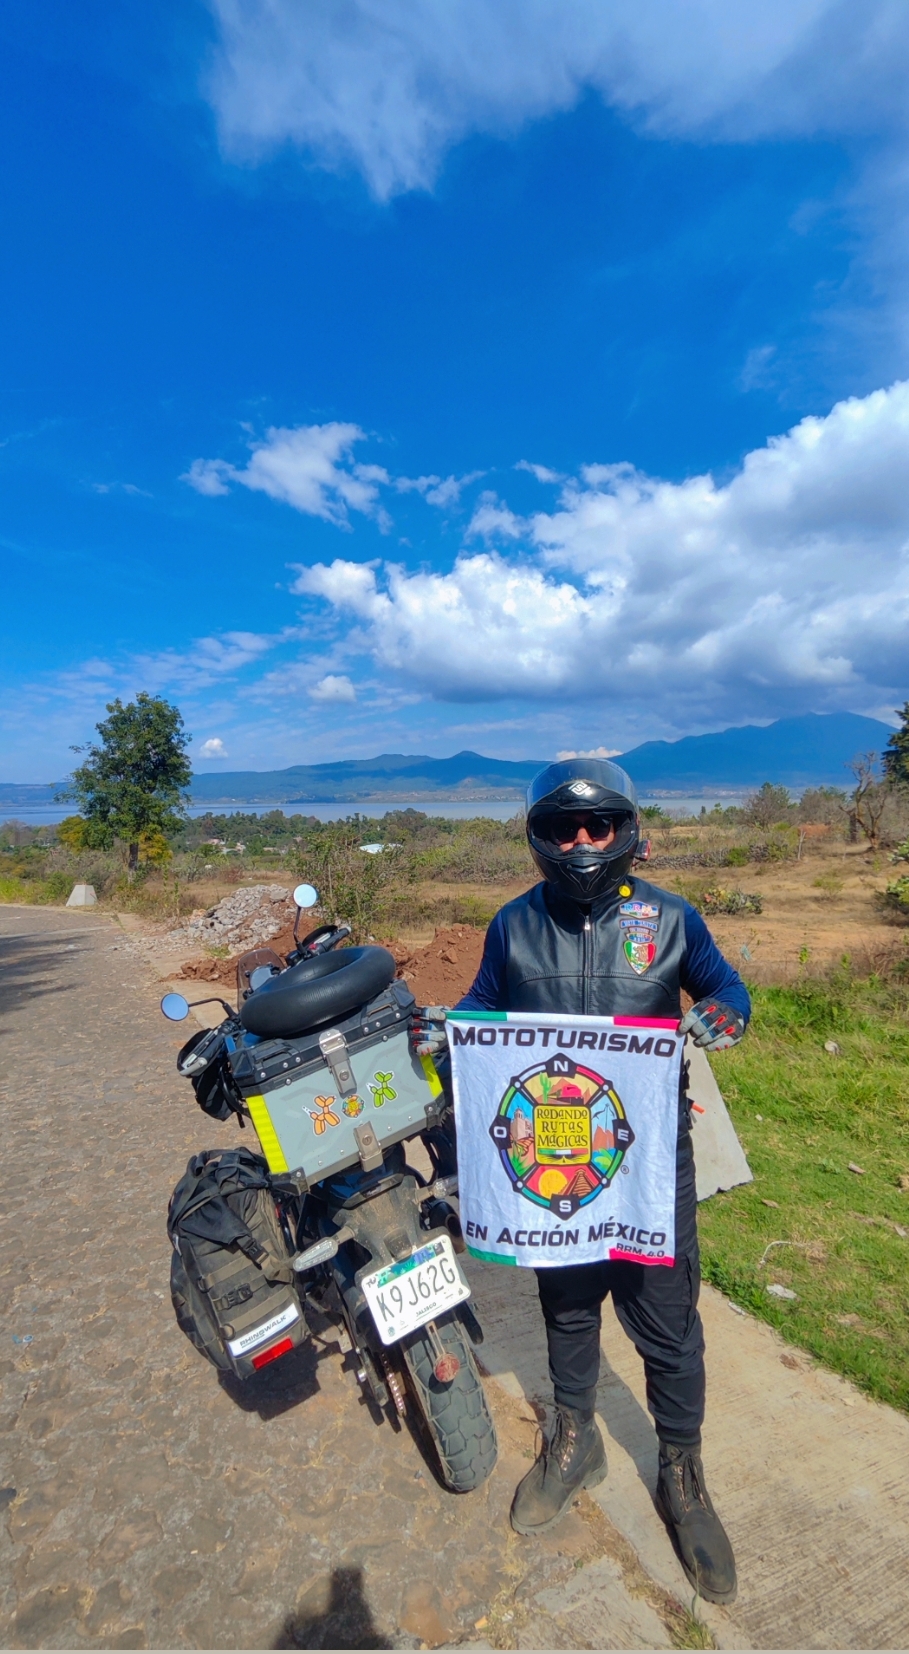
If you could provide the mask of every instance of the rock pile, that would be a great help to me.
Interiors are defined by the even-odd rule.
[[[205,912],[195,913],[186,924],[170,932],[167,939],[170,945],[226,946],[232,951],[256,946],[269,941],[285,928],[293,911],[291,893],[285,888],[269,884],[261,884],[239,889]]]

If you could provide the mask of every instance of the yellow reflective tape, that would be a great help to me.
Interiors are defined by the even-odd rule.
[[[427,1054],[420,1057],[420,1062],[432,1095],[437,1097],[443,1093],[443,1087],[431,1056]]]
[[[269,1114],[264,1096],[249,1096],[245,1099],[263,1152],[271,1172],[275,1173],[286,1172],[289,1168]]]

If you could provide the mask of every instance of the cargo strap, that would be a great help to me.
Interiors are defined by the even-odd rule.
[[[289,1259],[278,1259],[257,1241],[245,1223],[229,1206],[226,1196],[256,1189],[271,1190],[271,1182],[263,1161],[246,1149],[204,1152],[190,1159],[186,1173],[174,1191],[168,1215],[168,1232],[172,1240],[182,1234],[223,1246],[234,1245],[259,1268],[267,1281],[290,1284],[294,1277]]]

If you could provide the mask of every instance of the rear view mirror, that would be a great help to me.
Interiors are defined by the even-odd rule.
[[[160,1006],[162,1012],[167,1019],[176,1022],[184,1020],[188,1015],[189,1005],[185,997],[177,993],[168,993],[162,998]]]
[[[298,909],[307,909],[316,906],[319,900],[318,892],[314,886],[303,882],[293,890],[293,899]]]

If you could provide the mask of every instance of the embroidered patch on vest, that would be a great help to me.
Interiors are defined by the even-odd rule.
[[[659,925],[660,905],[639,900],[621,902],[619,911],[622,916],[619,923],[624,932],[623,947],[626,958],[633,971],[640,976],[652,965],[657,953],[656,937]]]
[[[650,967],[656,955],[656,943],[650,932],[633,932],[626,935],[624,942],[624,952],[632,969],[638,974],[642,974]]]

